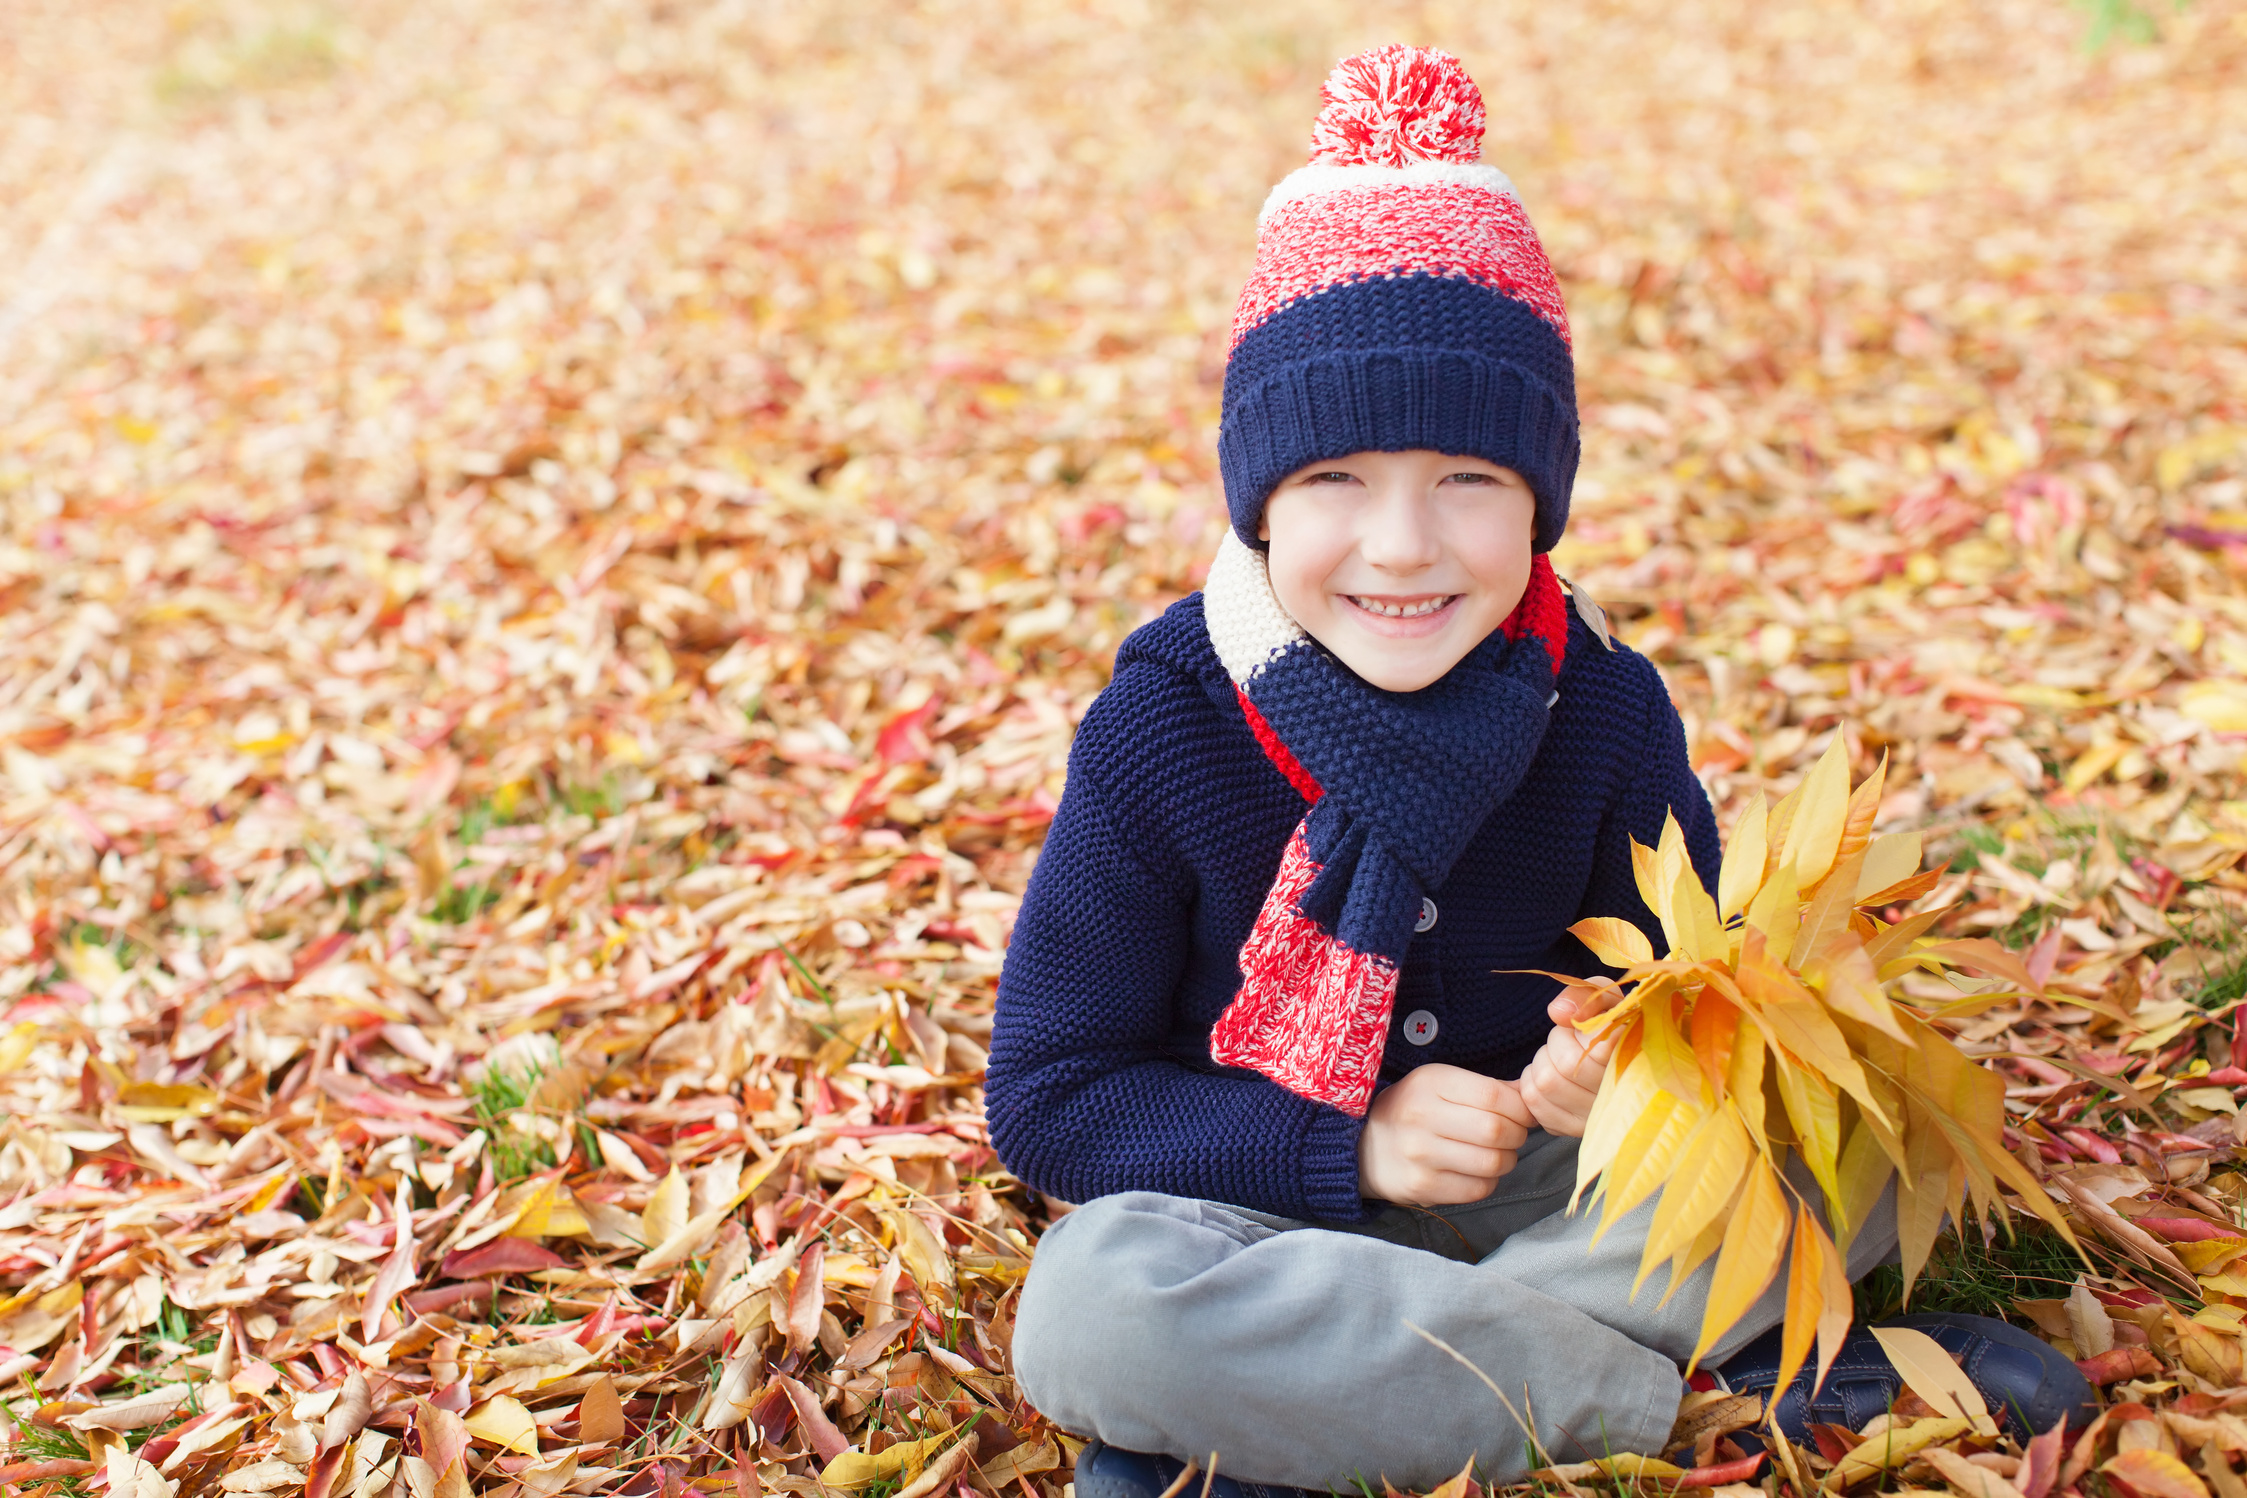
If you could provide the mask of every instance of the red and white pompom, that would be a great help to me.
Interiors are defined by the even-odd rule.
[[[1404,167],[1422,161],[1469,163],[1478,161],[1487,116],[1482,95],[1457,58],[1447,52],[1398,44],[1367,51],[1340,61],[1322,87],[1323,108],[1314,128],[1310,160],[1318,164]]]

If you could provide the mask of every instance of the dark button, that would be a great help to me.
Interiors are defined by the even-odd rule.
[[[1423,1009],[1412,1012],[1404,1021],[1403,1030],[1406,1039],[1416,1046],[1426,1046],[1436,1038],[1439,1026],[1436,1016],[1430,1011]]]
[[[1415,934],[1426,933],[1436,925],[1438,918],[1438,908],[1431,898],[1424,897],[1420,914],[1415,925]]]

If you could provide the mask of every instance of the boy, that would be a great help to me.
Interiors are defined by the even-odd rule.
[[[1674,811],[1703,880],[1714,882],[1719,842],[1674,709],[1654,668],[1576,616],[1546,560],[1564,527],[1579,445],[1567,321],[1549,264],[1509,182],[1478,159],[1483,102],[1453,58],[1397,46],[1344,61],[1327,84],[1311,161],[1270,195],[1229,358],[1219,453],[1232,522],[1204,589],[1130,637],[1076,739],[1067,791],[1027,894],[1004,971],[986,1091],[993,1143],[1028,1185],[1084,1206],[1047,1233],[1022,1296],[1013,1354],[1024,1392],[1059,1424],[1097,1436],[1077,1463],[1078,1498],[1155,1498],[1191,1458],[1218,1453],[1227,1478],[1326,1488],[1362,1475],[1424,1489],[1474,1461],[1500,1482],[1529,1465],[1523,1430],[1432,1335],[1498,1383],[1556,1459],[1663,1448],[1710,1278],[1706,1266],[1664,1308],[1629,1295],[1652,1202],[1589,1250],[1591,1218],[1563,1214],[1604,1050],[1579,1043],[1574,999],[1525,969],[1598,971],[1566,928],[1584,915],[1624,915],[1661,940],[1631,877],[1630,840],[1651,844]],[[2089,1392],[2058,1353],[2002,1324],[1920,1318],[2038,1430]],[[1894,1372],[1856,1336],[1821,1398],[1815,1418],[1869,1419],[1898,1387]],[[1711,1357],[1734,1388],[1771,1388],[1778,1316],[1778,1286]],[[1860,1275],[1894,1245],[1892,1210],[1858,1234],[1850,1270]],[[1810,1418],[1805,1377],[1781,1406],[1796,1435]]]

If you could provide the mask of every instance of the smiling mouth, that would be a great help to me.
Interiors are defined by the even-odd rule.
[[[1437,612],[1450,604],[1459,595],[1442,595],[1406,602],[1392,602],[1366,596],[1347,595],[1356,607],[1381,617],[1409,619],[1423,617]]]

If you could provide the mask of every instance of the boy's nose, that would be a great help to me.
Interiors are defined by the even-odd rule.
[[[1367,508],[1359,539],[1359,551],[1366,561],[1385,571],[1402,573],[1418,570],[1434,564],[1439,558],[1441,549],[1427,506],[1415,496],[1393,494],[1376,496],[1376,502]]]

